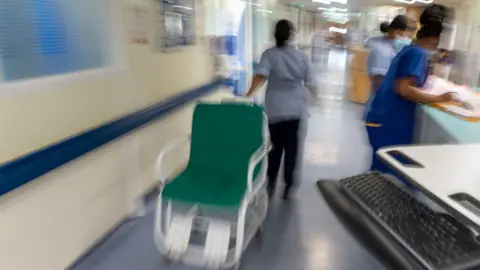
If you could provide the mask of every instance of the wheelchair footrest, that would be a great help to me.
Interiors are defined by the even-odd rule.
[[[205,266],[209,269],[219,269],[226,261],[228,253],[230,240],[231,228],[230,223],[225,221],[215,220],[209,221],[209,225],[204,252],[204,256]]]
[[[165,240],[165,248],[168,259],[175,261],[180,260],[187,250],[189,244],[192,228],[193,216],[173,216]]]

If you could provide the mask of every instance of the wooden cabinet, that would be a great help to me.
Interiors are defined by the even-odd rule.
[[[351,64],[351,77],[352,83],[350,91],[350,100],[356,103],[365,104],[368,100],[371,91],[370,80],[367,71],[367,60],[369,51],[364,49],[353,49],[354,57]]]
[[[371,91],[370,88],[370,81],[366,71],[362,70],[352,70],[351,77],[352,75],[352,83],[353,81],[352,87],[350,93],[350,99],[351,101],[356,103],[365,104],[368,100]]]

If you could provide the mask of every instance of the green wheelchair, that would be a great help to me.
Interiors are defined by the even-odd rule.
[[[246,103],[229,101],[221,103],[198,103],[194,109],[192,132],[191,136],[179,139],[164,147],[157,159],[156,174],[160,187],[156,208],[154,240],[158,249],[168,262],[174,262],[209,269],[239,269],[242,254],[253,238],[261,235],[268,208],[268,198],[266,187],[267,158],[270,147],[267,121],[262,107]],[[183,171],[173,179],[167,181],[162,168],[165,156],[190,141],[190,155],[188,163]]]

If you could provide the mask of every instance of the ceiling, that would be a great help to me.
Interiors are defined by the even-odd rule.
[[[284,3],[291,5],[299,5],[306,9],[314,11],[314,10],[318,10],[318,7],[327,7],[325,8],[331,7],[342,8],[342,9],[346,8],[350,11],[356,11],[363,7],[368,6],[391,5],[402,5],[401,3],[390,0],[316,0],[319,1],[332,2],[328,5],[311,1],[313,0],[283,0]],[[462,1],[460,0],[436,0],[435,3],[450,3],[457,1]],[[423,5],[420,3],[416,3],[412,5],[403,4],[407,6]],[[339,2],[347,2],[346,4],[338,3]]]

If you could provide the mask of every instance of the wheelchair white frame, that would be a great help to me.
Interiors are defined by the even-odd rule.
[[[218,269],[239,268],[242,254],[256,233],[261,234],[263,230],[263,224],[267,214],[268,208],[268,197],[266,187],[266,178],[268,159],[268,153],[271,149],[268,130],[268,125],[266,116],[264,114],[263,136],[264,140],[263,144],[251,157],[249,162],[247,180],[247,190],[240,206],[237,210],[237,217],[236,222],[228,221],[231,228],[235,228],[236,234],[229,237],[237,240],[233,247],[229,247],[225,262]],[[163,211],[163,203],[162,192],[165,185],[168,181],[161,166],[166,155],[191,141],[191,135],[186,136],[186,137],[173,141],[164,147],[157,158],[156,167],[156,177],[159,182],[159,193],[156,207],[155,218],[154,239],[157,248],[167,261],[171,261],[168,252],[165,248],[165,238],[170,228],[172,217],[172,200],[167,201],[166,211]],[[199,267],[206,267],[206,263],[204,260],[204,245],[196,245],[189,243],[188,251],[181,257],[180,261],[187,265]],[[202,216],[199,205],[194,205],[188,213],[193,216],[193,221],[192,231],[205,231],[205,228],[197,224],[203,224],[203,221],[209,221],[214,219]],[[261,162],[261,170],[254,182],[253,177],[254,170]],[[248,227],[246,218],[248,210],[251,210],[252,218]]]

